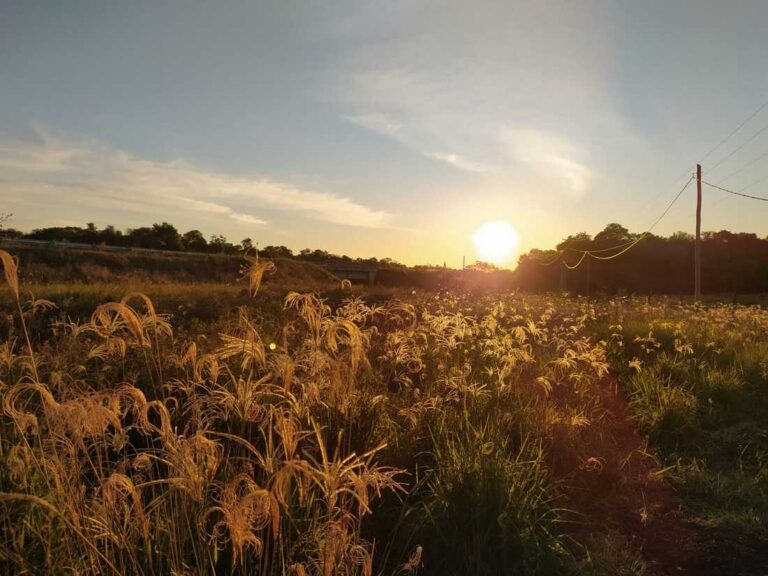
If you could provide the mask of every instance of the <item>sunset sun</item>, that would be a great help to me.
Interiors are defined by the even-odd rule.
[[[492,221],[484,224],[476,230],[472,237],[479,259],[483,261],[499,265],[507,263],[513,258],[517,251],[519,244],[519,236],[515,228],[505,221]]]

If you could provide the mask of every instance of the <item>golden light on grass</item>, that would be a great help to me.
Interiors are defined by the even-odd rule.
[[[483,261],[499,265],[507,263],[513,258],[517,251],[519,246],[519,236],[515,228],[505,221],[492,221],[484,224],[476,230],[472,237],[479,259]]]

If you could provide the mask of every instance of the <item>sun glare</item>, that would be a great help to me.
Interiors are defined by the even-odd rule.
[[[505,221],[492,221],[484,224],[474,232],[472,239],[479,259],[483,261],[499,265],[507,263],[511,260],[516,253],[519,245],[519,236],[515,228]]]

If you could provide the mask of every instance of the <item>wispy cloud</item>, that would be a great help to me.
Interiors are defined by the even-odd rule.
[[[558,1],[558,10],[547,9],[536,3],[516,5],[513,17],[505,3],[486,3],[481,11],[472,3],[450,3],[437,11],[433,2],[413,2],[404,4],[396,18],[374,3],[358,9],[354,25],[348,22],[343,31],[357,42],[354,54],[347,59],[335,92],[341,113],[361,127],[391,139],[413,151],[415,156],[428,157],[463,171],[485,188],[517,189],[534,183],[537,193],[585,195],[591,186],[593,166],[600,161],[588,153],[594,145],[595,126],[625,126],[608,85],[612,62],[611,35],[597,37],[591,33],[595,25],[610,24],[609,14]],[[508,133],[507,127],[535,128],[539,133]],[[389,24],[385,33],[374,34],[370,27],[382,28],[382,21]]]
[[[154,213],[158,217],[171,219],[183,212],[224,218],[248,225],[263,225],[269,222],[257,212],[262,210],[287,211],[312,219],[341,225],[374,228],[388,227],[392,219],[389,213],[371,208],[352,199],[334,194],[309,190],[263,178],[238,176],[196,168],[182,161],[158,162],[144,159],[92,142],[75,142],[52,137],[42,132],[36,141],[0,141],[0,194],[11,202],[34,199],[40,206],[64,200],[85,209],[89,206],[125,212]]]
[[[255,216],[238,212],[228,206],[216,203],[181,197],[176,197],[181,206],[185,206],[193,210],[220,216],[225,216],[237,221],[249,224],[260,225],[264,225],[268,223],[267,221]]]
[[[581,196],[588,190],[592,176],[590,169],[576,159],[583,154],[578,149],[559,136],[539,130],[525,129],[504,130],[499,138],[501,144],[509,156],[532,169],[538,177],[563,187],[573,195],[577,197]]]
[[[378,113],[365,114],[348,116],[343,116],[343,118],[357,125],[372,131],[388,136],[394,136],[400,131],[402,124],[386,114]]]
[[[487,168],[481,164],[472,160],[457,154],[436,152],[427,152],[425,156],[450,164],[457,168],[467,171],[474,172],[483,172],[487,170]]]

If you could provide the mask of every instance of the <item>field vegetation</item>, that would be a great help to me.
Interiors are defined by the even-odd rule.
[[[759,574],[768,562],[768,313],[757,307],[730,305],[681,305],[674,300],[616,298],[599,302],[561,296],[524,296],[511,291],[461,292],[396,291],[372,298],[345,284],[321,292],[270,289],[272,262],[250,258],[240,283],[199,285],[41,285],[35,298],[20,284],[16,259],[1,250],[6,285],[0,334],[0,572],[38,574],[293,574],[297,575],[448,574]]]

